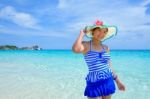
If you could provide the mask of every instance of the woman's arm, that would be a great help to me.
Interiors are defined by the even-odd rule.
[[[113,73],[113,77],[116,83],[119,90],[125,91],[125,86],[124,85],[120,80],[118,76],[114,70],[112,66],[112,64],[111,60],[108,60],[109,65],[112,72]],[[109,54],[110,51],[108,47],[106,46],[107,51]]]
[[[125,91],[125,86],[124,85],[120,80],[118,76],[112,67],[112,64],[110,59],[109,61],[109,65],[112,71],[114,79],[116,83],[119,90],[124,91]]]
[[[72,50],[76,53],[80,53],[84,51],[85,49],[83,42],[84,44],[83,39],[83,38],[85,34],[83,30],[81,30],[79,35],[75,42],[74,43],[72,47]]]

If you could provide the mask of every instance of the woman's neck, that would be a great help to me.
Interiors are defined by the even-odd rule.
[[[96,46],[100,44],[101,46],[101,41],[96,39],[92,39],[92,41],[93,45],[97,45]]]

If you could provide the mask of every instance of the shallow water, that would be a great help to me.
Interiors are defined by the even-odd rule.
[[[85,79],[87,72],[88,74],[88,69],[84,60],[82,54],[75,54],[69,50],[45,50],[41,51],[0,51],[0,98],[3,99],[61,99],[86,99],[83,94],[85,86]],[[119,76],[119,77],[126,86],[126,91],[122,92],[117,89],[115,94],[114,94],[112,99],[150,99],[150,93],[149,95],[150,89],[150,51],[145,50],[139,51],[141,50],[112,50],[111,53],[112,63],[113,67]]]

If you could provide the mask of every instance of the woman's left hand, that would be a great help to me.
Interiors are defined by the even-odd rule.
[[[116,83],[119,90],[124,91],[125,91],[125,87],[123,83],[118,79],[116,79]]]

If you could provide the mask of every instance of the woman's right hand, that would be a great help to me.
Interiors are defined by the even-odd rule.
[[[72,48],[73,51],[77,53],[81,53],[84,49],[84,46],[82,42],[83,42],[83,38],[85,34],[84,30],[80,30],[80,33],[77,39],[73,45]]]

